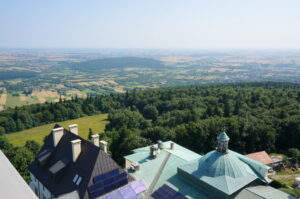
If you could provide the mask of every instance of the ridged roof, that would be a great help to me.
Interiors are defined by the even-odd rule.
[[[199,162],[199,168],[197,172],[198,177],[199,176],[203,176],[216,177],[225,175],[226,176],[234,178],[245,177],[249,176],[250,175],[254,175],[252,171],[248,169],[247,165],[237,158],[234,154],[229,152],[230,153],[225,154],[215,151],[211,151],[201,158]]]
[[[230,151],[226,154],[215,151],[211,151],[204,156],[198,160],[179,167],[183,171],[194,178],[214,188],[219,190],[227,195],[230,195],[257,179],[259,178],[250,167],[249,165],[242,161],[236,156],[234,152]]]
[[[205,184],[210,186],[226,194],[226,195],[230,195],[241,189],[255,180],[260,179],[265,182],[264,178],[268,168],[264,165],[256,161],[252,160],[250,161],[247,157],[230,150],[226,150],[226,153],[220,152],[215,150],[208,153],[199,159],[191,162],[185,165],[180,166],[179,170],[196,180],[201,184]],[[224,142],[229,141],[229,138],[223,130],[217,138],[218,142]]]

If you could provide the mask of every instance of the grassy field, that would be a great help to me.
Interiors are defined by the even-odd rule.
[[[107,114],[99,114],[101,115],[88,116],[77,119],[65,121],[63,122],[59,122],[57,123],[65,128],[68,128],[68,125],[73,124],[78,124],[79,131],[79,135],[87,140],[88,136],[88,132],[90,127],[93,131],[93,133],[100,133],[104,132],[105,127],[108,122],[106,119],[107,119]],[[44,137],[48,135],[51,131],[55,123],[45,125],[41,126],[19,132],[8,134],[6,136],[10,142],[11,143],[16,146],[23,146],[26,142],[28,140],[32,140],[36,141],[42,145]]]
[[[283,184],[287,185],[288,186],[292,186],[294,185],[294,181],[296,177],[300,177],[300,171],[296,171],[286,170],[288,171],[276,172],[276,175],[273,175],[269,177],[271,178],[278,181]]]

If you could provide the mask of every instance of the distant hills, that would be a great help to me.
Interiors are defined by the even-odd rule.
[[[94,71],[104,69],[108,69],[115,68],[119,69],[131,67],[134,68],[161,68],[165,66],[160,61],[153,59],[149,58],[129,57],[118,57],[116,58],[107,58],[91,60],[78,63],[71,66],[73,69],[81,71]]]

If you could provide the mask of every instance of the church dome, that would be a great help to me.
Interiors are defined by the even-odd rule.
[[[254,171],[253,168],[256,169],[256,171],[262,168],[265,171],[267,171],[261,167],[264,167],[264,165],[258,166],[260,165],[255,166],[255,164],[250,162],[247,158],[242,155],[228,149],[228,144],[230,139],[224,131],[217,138],[218,144],[217,149],[208,153],[199,159],[190,162],[186,164],[179,167],[178,170],[179,174],[185,178],[191,180],[201,188],[201,189],[209,187],[216,189],[220,191],[227,196],[232,194],[246,186],[255,180],[260,178]]]
[[[205,176],[212,177],[225,176],[235,178],[246,177],[253,174],[252,172],[247,165],[238,158],[235,154],[230,151],[229,152],[225,154],[217,151],[211,151],[201,158],[199,162],[199,168],[198,166],[197,176]]]

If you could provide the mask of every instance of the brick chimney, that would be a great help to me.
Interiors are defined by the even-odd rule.
[[[56,128],[52,129],[52,133],[53,137],[54,147],[56,147],[61,139],[64,133],[64,128],[62,127],[58,127],[60,128]]]
[[[74,134],[78,135],[78,125],[76,124],[71,124],[73,125],[69,125],[69,131],[73,133]]]
[[[77,140],[73,140],[71,141],[72,149],[72,156],[73,162],[77,162],[76,161],[79,156],[81,152],[81,140],[79,139],[75,139]]]

